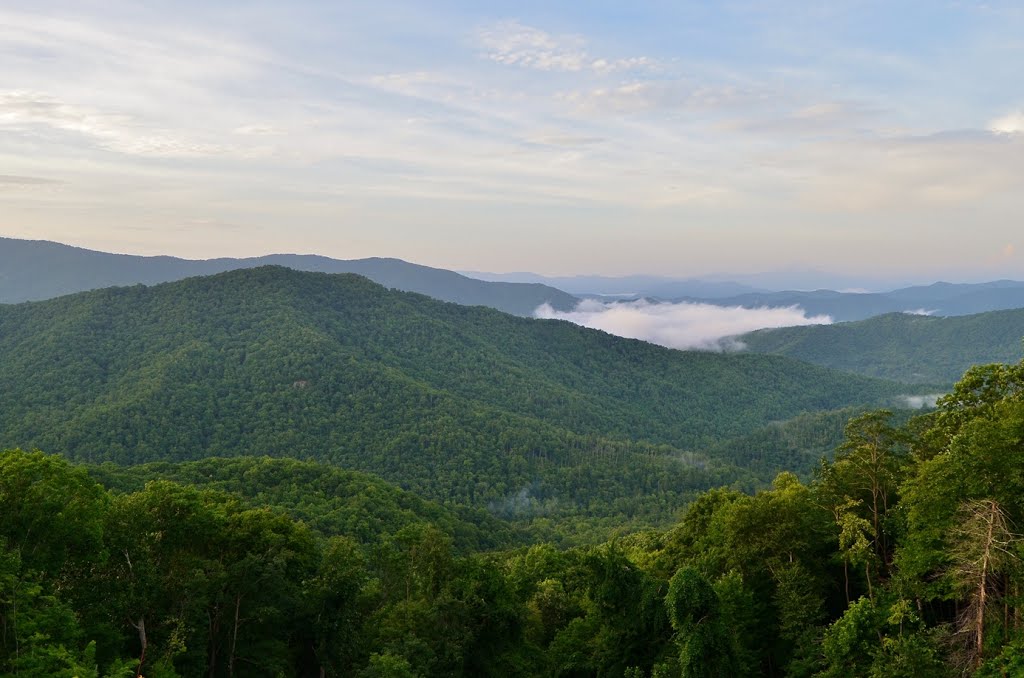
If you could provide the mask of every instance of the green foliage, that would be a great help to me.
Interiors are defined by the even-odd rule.
[[[904,313],[892,313],[858,321],[826,325],[759,330],[739,338],[752,352],[783,355],[823,366],[869,376],[891,379],[908,383],[948,385],[959,379],[970,366],[980,363],[1020,361],[1022,353],[1021,341],[1024,336],[1024,309],[1014,309],[951,317],[929,317]]]
[[[374,653],[371,657],[368,666],[358,674],[362,678],[416,678],[419,674],[415,673],[407,660],[402,657],[386,653],[382,654]]]
[[[101,515],[106,497],[83,470],[71,467],[61,459],[38,452],[28,454],[15,452],[0,455],[0,537],[6,538],[9,547],[17,551],[25,566],[51,576],[60,576],[70,557],[93,553],[98,550],[101,531]]]
[[[671,528],[633,533],[601,544],[563,548],[551,542],[517,546],[525,535],[482,511],[432,503],[373,478],[308,462],[253,457],[153,464],[123,469],[111,464],[82,468],[59,456],[15,450],[0,453],[0,675],[115,676],[376,676],[820,676],[920,677],[1015,675],[1021,666],[1024,607],[1024,471],[1024,403],[1021,399],[1024,365],[978,368],[929,414],[899,427],[886,410],[861,414],[847,422],[844,442],[809,482],[787,471],[754,495],[723,488],[699,494]]]
[[[848,676],[869,676],[873,678],[937,678],[950,674],[949,668],[942,660],[941,629],[925,630],[921,628],[920,619],[910,611],[910,602],[902,599],[896,600],[889,608],[863,596],[850,605],[844,614],[829,627],[823,636],[822,649],[825,668],[818,674],[819,678],[844,678]]]
[[[1009,642],[1003,645],[998,655],[988,660],[982,665],[977,673],[978,678],[1000,678],[1008,676],[1024,675],[1024,639],[1018,631],[1017,635]]]
[[[426,498],[469,505],[526,521],[547,517],[587,520],[594,526],[644,526],[664,522],[699,491],[739,480],[750,488],[762,479],[736,467],[744,461],[734,455],[724,464],[700,452],[717,442],[808,411],[882,402],[900,392],[899,385],[832,372],[781,357],[675,351],[555,321],[518,318],[483,308],[443,303],[414,294],[391,291],[354,275],[328,275],[265,267],[150,287],[116,288],[0,308],[0,360],[4,365],[4,398],[0,403],[0,445],[37,447],[86,461],[125,464],[249,455],[313,459],[376,474]]]
[[[883,622],[883,616],[872,600],[863,597],[850,605],[844,615],[830,626],[823,639],[822,650],[827,668],[818,675],[822,678],[843,678],[856,675],[868,675],[872,662],[872,656],[877,650]]]
[[[138,492],[151,480],[164,479],[191,486],[218,490],[243,497],[250,505],[279,508],[325,535],[344,535],[364,544],[372,544],[412,523],[431,523],[452,535],[459,551],[480,551],[511,544],[522,538],[505,522],[480,509],[471,509],[455,504],[441,506],[365,473],[345,470],[319,463],[266,457],[242,457],[238,458],[214,458],[182,463],[157,462],[124,468],[111,463],[87,467],[91,476],[108,488],[122,492]]]
[[[670,581],[665,603],[671,623],[677,637],[681,675],[685,678],[734,676],[738,670],[738,663],[720,607],[718,596],[709,582],[691,566],[679,570]]]
[[[64,678],[95,676],[95,644],[83,642],[82,633],[72,607],[53,594],[48,581],[37,573],[25,568],[17,550],[10,550],[5,541],[0,537],[0,675],[58,676]]]

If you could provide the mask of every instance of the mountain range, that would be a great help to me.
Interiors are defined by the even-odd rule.
[[[280,267],[260,267],[158,285],[103,289],[41,302],[0,306],[0,389],[0,447],[36,447],[86,461],[126,463],[193,460],[211,456],[264,455],[315,459],[377,474],[426,497],[490,508],[496,512],[629,512],[634,515],[662,515],[699,489],[743,479],[757,481],[732,463],[721,463],[700,452],[715,443],[803,413],[855,405],[892,405],[907,388],[897,383],[841,373],[782,356],[674,351],[557,321],[527,320],[486,308],[462,306],[385,288],[359,276],[300,272]]]
[[[819,272],[784,275],[735,276],[731,279],[720,276],[680,279],[660,276],[638,275],[617,277],[603,276],[545,276],[529,273],[500,274],[465,272],[470,276],[490,281],[542,284],[553,286],[580,297],[593,297],[626,300],[644,298],[652,301],[704,303],[720,306],[751,308],[797,306],[812,316],[828,315],[835,321],[855,321],[888,313],[909,312],[925,315],[954,316],[1024,307],[1024,281],[1002,280],[979,283],[956,283],[940,282],[872,292],[828,289],[788,289],[777,286],[784,283],[822,281],[832,278]],[[857,279],[836,278],[836,282],[845,282],[847,287],[855,286]]]
[[[726,297],[685,297],[673,300],[750,308],[798,306],[810,315],[827,315],[836,321],[856,321],[888,313],[902,312],[921,315],[956,316],[1024,307],[1024,282],[1002,280],[983,283],[952,283],[940,282],[925,286],[914,286],[881,293],[856,293],[821,290],[808,292],[792,291],[749,293]]]
[[[648,275],[547,277],[531,273],[490,274],[474,272],[463,274],[389,258],[342,260],[315,255],[273,254],[259,257],[192,260],[166,256],[143,256],[105,253],[52,242],[0,238],[0,304],[47,299],[70,293],[113,286],[167,282],[190,277],[275,264],[302,271],[360,274],[388,288],[421,293],[443,301],[484,306],[521,316],[531,316],[540,305],[548,304],[557,311],[572,311],[583,297],[595,297],[700,303],[749,308],[798,306],[809,315],[828,315],[835,321],[854,321],[899,311],[941,316],[953,316],[1024,307],[1024,282],[1005,280],[982,283],[940,283],[867,293],[820,289],[812,291],[786,290],[766,286],[770,284],[830,279],[826,274],[812,271],[782,275],[737,276],[733,281],[719,276],[679,279]]]
[[[770,291],[766,289],[728,280],[708,280],[695,278],[679,279],[649,275],[611,276],[589,275],[565,276],[545,276],[526,272],[499,274],[471,271],[463,271],[465,275],[482,280],[495,282],[543,284],[552,286],[578,296],[639,297],[669,299],[685,297],[700,297],[710,299]]]
[[[192,260],[166,256],[149,257],[99,252],[52,242],[0,238],[0,303],[40,300],[91,289],[138,284],[153,284],[232,270],[270,265],[285,266],[296,270],[332,273],[357,273],[389,288],[421,293],[438,299],[462,304],[487,306],[513,314],[527,316],[544,302],[562,310],[572,309],[578,300],[566,292],[538,283],[524,284],[480,281],[450,271],[409,263],[398,259],[384,258],[341,260],[314,255],[278,254],[243,259],[231,258]]]
[[[628,289],[641,296],[663,298],[694,296],[713,298],[755,292],[786,290],[814,290],[821,289],[879,291],[907,286],[910,282],[896,277],[882,278],[840,274],[814,269],[792,268],[758,273],[715,273],[696,276],[642,275],[609,276],[603,275],[546,276],[528,272],[497,273],[474,271],[460,271],[466,275],[483,280],[510,282],[528,282],[548,284],[576,294],[585,295],[619,294]]]

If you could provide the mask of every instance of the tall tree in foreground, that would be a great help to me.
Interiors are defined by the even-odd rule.
[[[1017,564],[1016,546],[1019,539],[1010,529],[1007,514],[997,501],[989,499],[964,502],[960,509],[956,526],[951,537],[950,549],[952,557],[951,577],[954,588],[966,603],[957,620],[957,632],[964,639],[963,665],[976,670],[982,663],[985,653],[985,632],[987,619],[1006,593],[1004,586],[1008,569]]]

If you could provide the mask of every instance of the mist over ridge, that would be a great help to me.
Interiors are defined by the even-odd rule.
[[[728,351],[741,350],[746,347],[734,336],[759,329],[824,324],[831,324],[832,318],[827,315],[810,316],[798,306],[745,308],[741,306],[722,306],[709,303],[689,302],[662,302],[643,299],[628,301],[605,301],[588,299],[581,301],[572,311],[559,311],[544,303],[533,312],[536,318],[566,320],[585,327],[602,330],[615,335],[642,340],[675,349],[691,349],[711,351]]]
[[[483,305],[520,316],[565,320],[620,336],[639,339],[671,348],[722,351],[743,349],[742,342],[731,337],[762,329],[818,325],[861,320],[891,313],[938,317],[957,316],[1024,307],[1024,282],[1002,280],[975,284],[942,282],[876,293],[854,288],[843,290],[818,289],[813,291],[757,289],[743,282],[720,279],[676,279],[645,275],[621,277],[584,276],[552,278],[527,273],[504,275],[479,274],[480,278],[385,257],[345,261],[317,255],[276,254],[246,259],[233,258],[197,260],[104,253],[51,242],[0,238],[0,304],[43,299],[80,291],[117,285],[152,284],[194,276],[271,264],[302,270],[336,273],[355,272],[388,287],[415,292],[464,305]],[[43,277],[35,274],[42,269],[51,273]],[[569,282],[569,290],[555,285]]]

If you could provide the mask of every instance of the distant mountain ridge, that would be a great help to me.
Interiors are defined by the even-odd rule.
[[[1022,359],[1024,334],[1024,309],[1013,309],[962,316],[934,317],[897,313],[883,315],[860,321],[822,325],[761,330],[737,337],[749,351],[784,355],[811,363],[864,375],[915,383],[952,384],[972,365],[996,362],[1015,363]]]
[[[529,316],[539,306],[546,303],[559,310],[571,310],[578,301],[573,295],[546,285],[480,281],[454,272],[387,258],[341,260],[315,255],[277,254],[251,258],[222,258],[206,260],[191,260],[165,256],[145,256],[105,253],[52,242],[0,238],[0,303],[15,303],[47,299],[87,290],[138,284],[149,285],[239,269],[278,265],[302,271],[333,273],[356,273],[387,287],[424,294],[440,300],[462,304],[486,306],[516,315]]]
[[[703,297],[710,299],[767,291],[748,285],[725,280],[715,281],[700,279],[676,279],[668,277],[645,275],[613,276],[587,275],[565,276],[545,276],[524,272],[500,274],[462,271],[467,276],[486,281],[521,283],[547,284],[580,296],[630,296],[666,299],[688,296]]]
[[[985,283],[952,283],[940,282],[925,286],[914,286],[881,293],[854,293],[829,290],[753,293],[717,298],[685,297],[677,300],[750,308],[799,306],[810,315],[829,315],[836,321],[857,321],[884,314],[906,312],[939,316],[962,316],[991,311],[1024,308],[1024,281],[999,280]]]
[[[531,273],[498,274],[448,271],[389,258],[342,260],[316,255],[274,254],[259,257],[192,260],[166,256],[145,256],[105,253],[48,241],[32,241],[0,237],[0,304],[48,299],[84,290],[139,284],[154,284],[245,268],[278,265],[302,271],[333,273],[357,273],[387,287],[424,294],[440,300],[462,304],[486,306],[527,318],[544,303],[559,311],[573,311],[582,296],[633,297],[750,308],[799,306],[810,315],[829,315],[836,321],[854,321],[894,312],[916,312],[940,316],[953,316],[1024,307],[1024,281],[1002,280],[983,283],[937,283],[869,293],[822,290],[767,291],[752,285],[772,278],[748,276],[743,283],[719,277],[680,279],[652,275],[547,277]]]
[[[911,283],[896,279],[867,278],[860,276],[838,274],[812,269],[791,269],[756,273],[722,273],[691,275],[630,274],[618,276],[587,274],[548,276],[527,272],[496,273],[475,271],[459,271],[465,275],[483,280],[511,282],[537,282],[551,285],[578,295],[594,295],[617,294],[627,288],[639,296],[666,298],[688,296],[714,298],[744,294],[780,291],[808,291],[817,289],[880,291],[907,286]]]
[[[593,275],[550,277],[529,273],[511,273],[503,274],[464,272],[468,276],[490,281],[527,282],[551,285],[577,296],[627,299],[644,298],[652,301],[702,303],[720,306],[749,308],[798,306],[812,316],[827,315],[839,322],[860,320],[893,312],[916,312],[924,315],[957,316],[1024,307],[1024,281],[1002,280],[979,283],[957,283],[939,282],[874,292],[827,289],[783,289],[770,287],[770,283],[784,281],[785,274],[736,276],[732,280],[725,276],[710,276],[698,278],[676,278],[646,275],[637,275],[616,277]],[[808,281],[828,278],[824,273],[808,272],[803,276]]]

